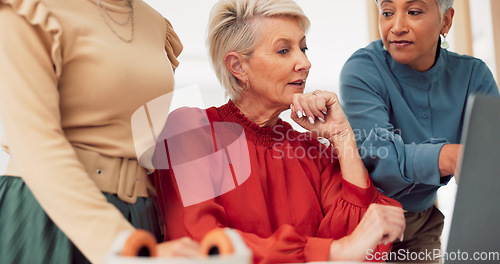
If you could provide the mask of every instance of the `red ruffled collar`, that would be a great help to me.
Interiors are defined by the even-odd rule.
[[[293,130],[290,124],[278,119],[277,124],[271,127],[261,127],[250,120],[240,112],[240,110],[235,106],[231,100],[226,104],[216,108],[216,110],[222,122],[233,122],[241,125],[244,129],[246,138],[257,145],[261,145],[270,148],[275,144],[282,141],[283,139],[291,136],[295,136],[297,132]]]

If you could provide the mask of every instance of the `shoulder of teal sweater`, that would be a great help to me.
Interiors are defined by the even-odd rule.
[[[441,56],[443,56],[445,61],[446,67],[452,70],[456,73],[460,73],[464,74],[468,72],[473,75],[479,75],[482,80],[486,76],[492,79],[493,75],[491,71],[487,65],[482,59],[478,58],[472,56],[459,54],[451,51],[445,50],[441,50]]]
[[[387,52],[383,47],[383,43],[381,40],[379,40],[372,42],[365,47],[359,49],[351,55],[347,62],[357,61],[357,62],[361,63],[361,65],[366,68],[367,64],[371,63],[369,62],[371,61],[375,62],[377,61],[384,62],[386,59]]]
[[[387,57],[387,51],[383,49],[383,44],[381,40],[378,40],[371,43],[367,46],[358,50],[347,60],[342,69],[340,77],[342,81],[347,77],[354,75],[364,78],[376,78],[380,77],[380,72],[384,72],[388,69],[387,64],[386,55]],[[360,74],[363,76],[358,76]]]
[[[485,62],[479,58],[468,55],[459,54],[455,52],[443,49],[441,49],[441,55],[447,56],[446,57],[447,63],[454,63],[452,64],[459,63],[467,63],[474,64],[482,66],[486,66]]]
[[[380,55],[382,56],[385,50],[384,49],[384,45],[381,39],[369,43],[366,47],[364,47],[359,49],[353,54],[360,53],[364,53],[376,55]]]

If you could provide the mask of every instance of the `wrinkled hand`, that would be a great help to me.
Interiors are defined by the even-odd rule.
[[[367,251],[370,249],[374,250],[378,244],[385,243],[389,243],[393,241],[397,238],[403,239],[402,235],[405,228],[404,210],[399,207],[375,204],[371,204],[360,222],[356,228],[350,235],[338,240],[332,242],[329,261],[344,260],[364,261],[367,256]]]
[[[352,134],[352,130],[336,94],[332,92],[319,91],[302,94],[296,94],[293,96],[291,108],[291,118],[302,127],[322,137],[329,139],[334,145],[338,145],[344,142],[346,138]]]
[[[201,256],[200,251],[200,246],[197,242],[192,239],[188,237],[184,237],[179,239],[165,242],[158,244],[157,247],[158,257],[180,257],[195,258]]]

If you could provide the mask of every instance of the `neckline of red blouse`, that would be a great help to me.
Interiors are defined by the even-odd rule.
[[[289,124],[285,122],[278,118],[277,124],[271,127],[261,127],[250,120],[244,115],[240,111],[233,103],[230,99],[226,104],[220,107],[216,108],[218,114],[222,121],[228,122],[232,122],[240,124],[244,129],[246,138],[251,141],[257,145],[261,145],[270,148],[278,142],[280,142],[291,134],[286,132],[292,129],[292,128]]]

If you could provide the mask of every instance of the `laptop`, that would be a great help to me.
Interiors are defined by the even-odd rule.
[[[444,263],[500,263],[500,98],[480,95],[470,97],[466,112],[462,140],[464,147],[458,172],[458,187],[447,249],[442,254]]]

